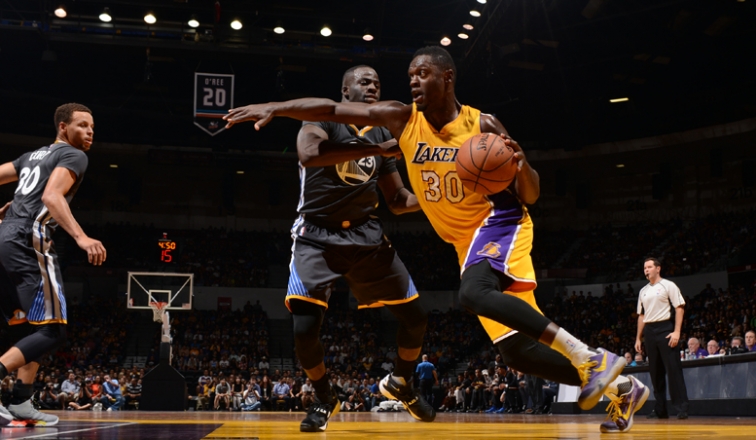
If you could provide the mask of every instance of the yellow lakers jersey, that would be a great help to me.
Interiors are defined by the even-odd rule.
[[[464,188],[456,172],[455,159],[460,145],[473,136],[481,133],[480,124],[480,111],[463,105],[457,118],[438,131],[429,123],[413,102],[412,114],[399,140],[399,144],[406,161],[410,183],[421,207],[439,236],[445,241],[455,245],[462,267],[469,246],[476,231],[493,212],[495,204],[487,197]],[[518,220],[523,217],[524,207],[512,194],[507,193],[508,205],[520,213],[514,213]]]

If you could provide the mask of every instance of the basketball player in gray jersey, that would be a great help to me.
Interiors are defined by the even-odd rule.
[[[334,282],[342,276],[346,279],[361,308],[386,306],[397,318],[400,324],[397,336],[398,356],[396,370],[382,381],[391,397],[403,401],[412,416],[422,421],[432,421],[435,417],[435,411],[416,391],[412,385],[414,366],[420,352],[427,322],[427,312],[419,304],[417,291],[404,265],[384,234],[380,220],[372,215],[379,202],[377,189],[380,188],[392,212],[398,214],[420,210],[416,197],[405,188],[395,166],[399,150],[388,131],[381,127],[364,127],[326,122],[304,122],[297,139],[297,148],[300,161],[301,194],[298,209],[300,215],[292,228],[293,252],[286,303],[293,316],[296,353],[315,389],[316,399],[299,427],[302,432],[325,432],[330,417],[338,412],[340,404],[328,381],[324,360],[324,351],[319,338],[320,329]],[[357,66],[347,70],[343,77],[342,101],[375,103],[380,97],[380,83],[376,71],[367,66]]]
[[[38,368],[38,359],[54,350],[65,341],[67,317],[63,283],[52,239],[53,232],[59,225],[74,238],[78,246],[87,252],[89,262],[97,266],[106,260],[106,252],[101,242],[87,236],[71,214],[69,203],[81,184],[88,162],[86,154],[92,144],[94,125],[91,111],[83,105],[72,103],[59,106],[54,115],[57,137],[54,143],[23,155],[15,161],[0,165],[0,185],[18,181],[13,200],[0,210],[0,310],[18,342],[0,357],[0,381],[11,372],[18,370],[10,404],[6,410],[0,403],[0,425],[23,426],[49,426],[57,424],[58,417],[37,411],[32,405],[33,382]]]

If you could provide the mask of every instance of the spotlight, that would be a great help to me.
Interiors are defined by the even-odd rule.
[[[276,34],[282,34],[286,31],[285,30],[282,25],[282,22],[278,21],[276,24],[276,25],[273,30]]]
[[[60,5],[54,12],[55,16],[59,18],[64,18],[67,16],[67,12],[65,9],[64,5]]]
[[[486,4],[487,2],[487,0],[477,0],[478,3],[482,4]]]
[[[195,15],[192,15],[190,19],[187,24],[191,27],[194,28],[200,27],[199,26],[200,24]]]
[[[464,25],[463,23],[463,28],[467,30],[473,30],[474,28],[474,26],[473,25],[469,23],[465,23]]]
[[[362,37],[364,41],[372,41],[374,38],[370,29],[368,28],[366,29],[365,29],[363,37]]]
[[[457,36],[461,39],[467,39],[469,38],[468,34],[464,33],[465,32],[460,32]]]
[[[234,30],[238,30],[242,29],[243,26],[241,22],[237,19],[236,19],[232,21],[230,25]]]
[[[108,23],[112,21],[112,17],[110,11],[108,7],[107,6],[99,16],[99,19],[103,22]]]
[[[327,26],[329,25],[324,25],[320,32],[321,35],[327,37],[331,35],[332,35],[332,30]]]
[[[148,24],[154,24],[156,23],[156,19],[155,15],[151,12],[148,12],[144,17],[144,21]]]
[[[478,11],[476,10],[472,10],[469,12],[471,16],[476,17],[480,17],[481,15],[482,14]]]
[[[445,36],[440,40],[440,44],[443,46],[449,46],[451,43],[452,42],[450,38],[446,36]]]
[[[625,102],[629,101],[629,98],[627,97],[623,97],[619,98],[609,99],[610,103],[616,103]]]

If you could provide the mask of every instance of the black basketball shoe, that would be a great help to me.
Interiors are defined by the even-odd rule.
[[[418,420],[426,422],[432,422],[435,418],[436,414],[433,408],[420,394],[417,390],[413,388],[411,379],[406,385],[401,385],[392,379],[391,373],[381,380],[379,386],[383,395],[390,399],[399,400],[407,410],[411,416]]]
[[[331,387],[331,392],[330,401],[326,403],[322,402],[316,397],[314,401],[308,409],[307,415],[300,425],[300,432],[323,432],[327,429],[329,418],[339,413],[341,404],[335,391]]]

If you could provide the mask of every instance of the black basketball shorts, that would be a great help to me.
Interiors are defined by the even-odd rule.
[[[357,226],[341,229],[320,227],[300,217],[295,223],[292,229],[293,244],[286,304],[289,308],[289,301],[294,298],[327,307],[334,283],[340,277],[344,277],[361,308],[378,307],[406,303],[419,297],[417,291],[406,268],[388,239],[384,236],[380,220],[374,217]]]
[[[0,224],[0,310],[9,325],[22,324],[28,322],[36,325],[58,323],[67,324],[66,304],[60,268],[49,232],[45,226],[23,220],[7,219]]]

